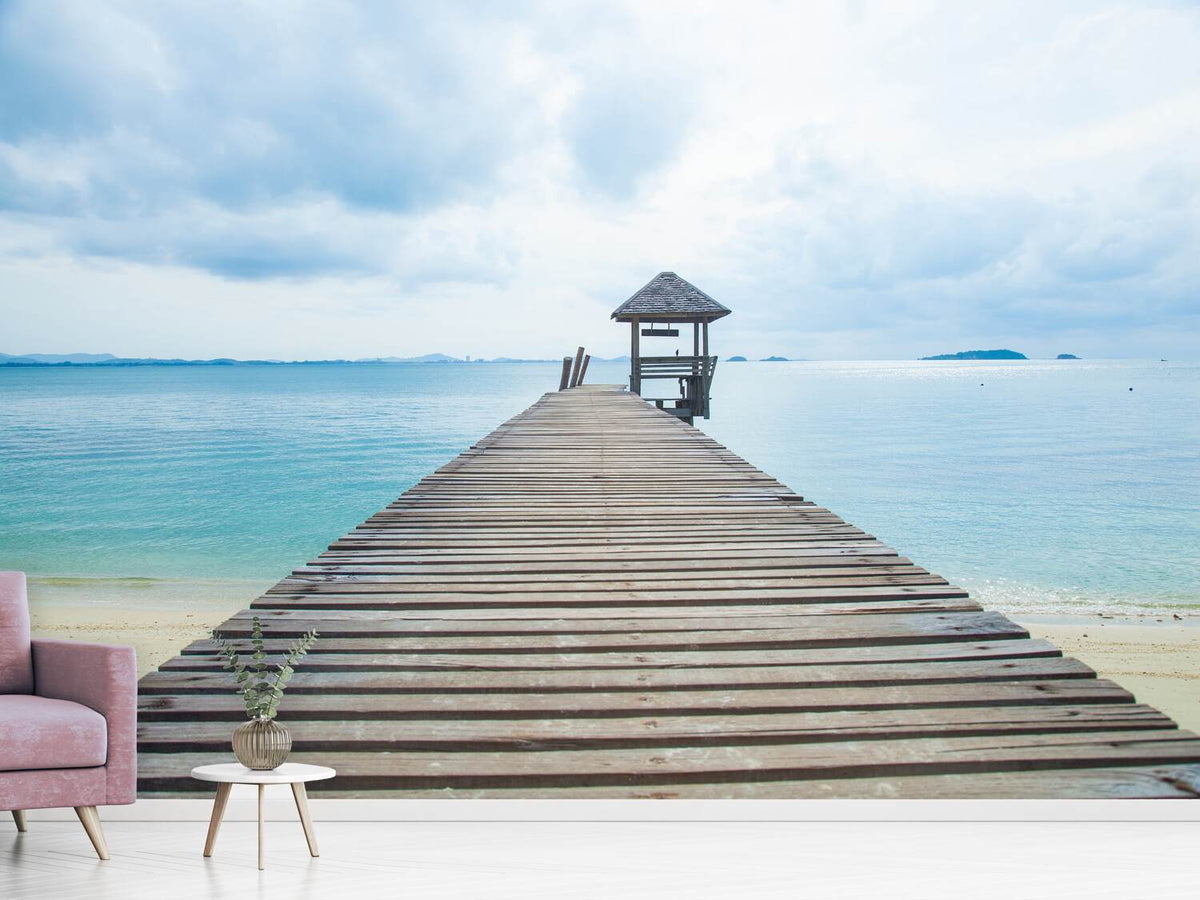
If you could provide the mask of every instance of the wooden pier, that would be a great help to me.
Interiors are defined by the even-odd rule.
[[[831,513],[805,500],[683,421],[612,385],[552,392],[431,475],[218,628],[224,636],[248,636],[252,615],[261,615],[273,651],[313,626],[322,636],[293,679],[279,716],[294,734],[293,760],[332,765],[340,771],[325,796],[764,798],[911,797],[1195,797],[1200,795],[1200,739],[1072,659]],[[230,760],[230,734],[244,714],[210,642],[200,641],[140,681],[139,786],[143,796],[205,790],[188,776],[193,765]]]

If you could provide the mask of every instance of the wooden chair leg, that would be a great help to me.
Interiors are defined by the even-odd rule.
[[[102,861],[110,858],[97,810],[95,806],[81,806],[74,809],[95,849],[98,856]]]
[[[218,783],[203,856],[211,858],[219,829],[226,809],[232,786],[230,783]]]
[[[12,810],[12,815],[16,825],[17,831],[23,833],[27,831],[27,824],[26,815],[24,810]]]
[[[305,785],[301,782],[296,782],[291,785],[300,819],[309,848],[311,857],[320,857],[314,829],[309,810]]]

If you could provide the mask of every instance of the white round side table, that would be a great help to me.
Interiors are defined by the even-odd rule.
[[[269,784],[290,784],[311,856],[319,857],[315,833],[309,812],[305,782],[334,778],[336,771],[332,768],[305,764],[285,763],[275,769],[263,771],[250,769],[238,763],[199,766],[193,769],[190,776],[198,780],[217,783],[217,790],[204,851],[204,857],[211,857],[216,839],[233,784],[252,784],[258,787],[258,870],[264,869],[263,829],[264,797],[265,786]]]

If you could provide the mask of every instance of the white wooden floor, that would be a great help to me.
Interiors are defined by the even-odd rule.
[[[298,822],[267,822],[267,871],[257,872],[254,822],[227,821],[212,859],[201,858],[205,824],[197,821],[109,821],[105,826],[113,859],[97,861],[80,826],[66,821],[31,822],[30,832],[19,836],[10,821],[0,822],[0,899],[107,900],[218,898],[363,898],[652,897],[981,898],[1155,898],[1161,900],[1198,897],[1197,822],[447,822],[319,822],[322,858],[308,858]]]

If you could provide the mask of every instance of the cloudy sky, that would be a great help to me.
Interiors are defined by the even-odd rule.
[[[626,328],[608,322],[609,312],[659,270],[674,270],[735,310],[712,333],[717,352],[821,358],[900,358],[978,347],[1012,347],[1034,355],[1200,357],[1200,6],[1194,3],[842,3],[558,3],[78,2],[0,2],[0,352],[110,352],[122,355],[318,358],[417,354],[559,356],[581,341],[605,356],[626,351]]]

